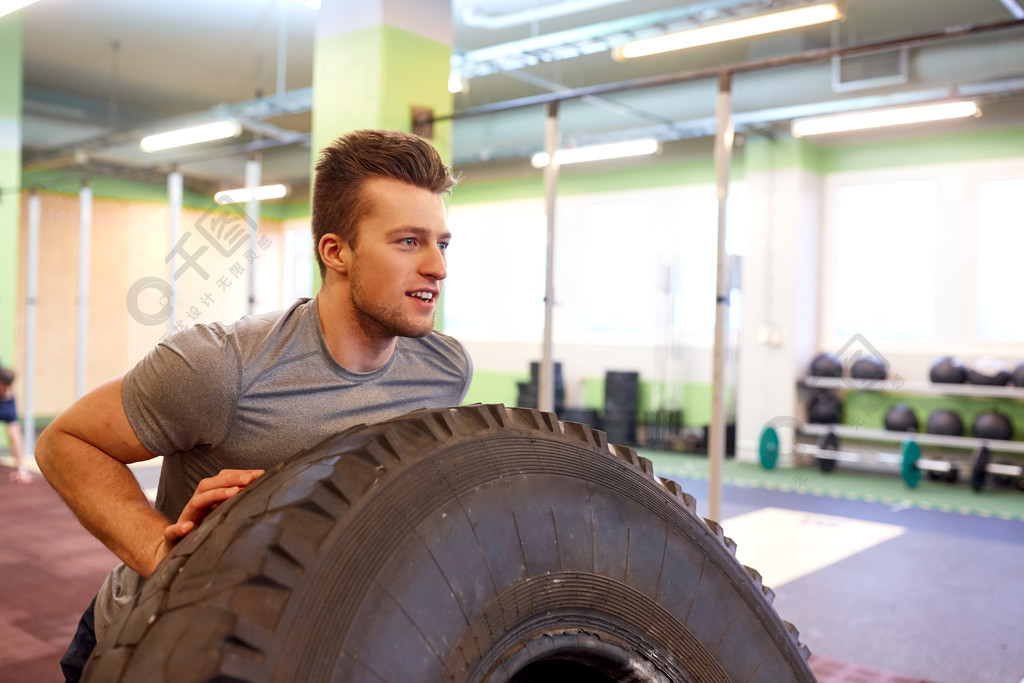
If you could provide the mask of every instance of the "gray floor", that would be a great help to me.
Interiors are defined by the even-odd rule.
[[[815,654],[938,683],[1018,683],[1024,679],[1024,522],[997,519],[792,493],[725,485],[723,494],[722,519],[767,507],[790,509],[897,525],[907,528],[904,534],[776,588],[775,605],[781,615],[799,628],[803,640]],[[707,481],[678,479],[686,490],[698,497],[698,510],[706,515]]]

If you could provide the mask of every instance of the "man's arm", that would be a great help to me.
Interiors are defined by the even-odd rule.
[[[35,454],[40,470],[85,527],[125,563],[144,577],[148,577],[177,541],[197,525],[213,507],[236,494],[263,472],[248,470],[227,470],[201,482],[176,523],[171,523],[152,507],[127,464],[155,457],[139,440],[127,418],[121,398],[122,378],[118,378],[103,385],[83,397],[58,416],[40,435]]]

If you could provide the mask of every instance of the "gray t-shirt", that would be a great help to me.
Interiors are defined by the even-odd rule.
[[[198,325],[161,343],[124,377],[121,397],[129,421],[143,446],[164,458],[155,507],[169,519],[175,521],[200,480],[224,469],[266,469],[355,425],[380,422],[417,409],[457,406],[466,394],[472,374],[471,358],[458,340],[436,332],[422,338],[399,338],[392,359],[381,368],[365,373],[352,372],[337,364],[329,353],[321,330],[316,299],[301,299],[285,311],[246,317],[230,325]],[[120,604],[128,601],[137,589],[138,576],[122,565],[105,582],[96,603],[96,632],[99,637]]]

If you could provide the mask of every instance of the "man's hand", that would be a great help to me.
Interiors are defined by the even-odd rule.
[[[263,474],[264,470],[222,470],[217,475],[200,481],[193,495],[182,511],[177,521],[165,528],[163,541],[157,552],[156,560],[158,564],[180,540],[198,526],[207,516],[223,502],[238,494],[242,489]]]

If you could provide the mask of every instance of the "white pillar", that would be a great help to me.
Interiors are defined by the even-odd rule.
[[[168,334],[174,334],[177,317],[177,289],[176,285],[177,259],[177,247],[180,236],[180,222],[183,200],[183,177],[180,171],[175,170],[168,174],[168,198],[170,210],[170,241],[171,245],[170,252],[171,256],[169,281],[170,285],[169,304],[170,312]]]
[[[79,271],[77,313],[77,343],[76,366],[76,398],[85,394],[87,351],[89,295],[90,254],[92,219],[92,206],[93,194],[89,185],[83,185],[80,191],[80,222]]]
[[[555,221],[557,186],[559,168],[554,158],[560,144],[560,137],[558,115],[558,101],[548,103],[545,131],[545,150],[548,156],[548,163],[544,170],[544,181],[547,222],[546,276],[545,285],[545,313],[541,360],[538,381],[538,408],[543,411],[553,412],[555,408],[555,393],[553,363],[553,310],[555,301],[554,288],[554,263]]]
[[[26,458],[34,456],[35,434],[35,408],[34,404],[35,352],[37,325],[39,247],[40,205],[40,198],[34,189],[29,196],[28,219],[28,247],[26,321],[25,334],[25,364],[23,375],[25,380],[24,433],[24,450]]]
[[[794,427],[798,426],[803,415],[795,382],[804,375],[817,350],[821,189],[822,180],[815,172],[792,164],[793,157],[800,158],[793,148],[808,143],[783,137],[771,140],[751,137],[745,147],[746,174],[746,199],[750,201],[747,249],[743,262],[744,306],[737,391],[737,459],[748,462],[759,462],[758,442],[762,428],[770,424],[779,432],[779,467],[792,464]]]
[[[246,202],[246,221],[249,231],[249,249],[254,255],[256,251],[260,209],[260,201],[253,196],[253,190],[260,185],[261,177],[261,161],[256,158],[246,161],[245,170],[245,182],[251,198]],[[256,299],[255,258],[247,265],[248,279],[248,299],[247,312],[252,315],[256,309]]]
[[[709,475],[709,519],[720,522],[720,512],[722,488],[721,472],[725,451],[725,359],[728,340],[729,306],[729,295],[731,288],[731,275],[726,258],[726,206],[728,195],[728,184],[733,143],[733,126],[731,116],[731,78],[729,74],[722,74],[719,79],[719,90],[716,107],[717,125],[715,144],[715,154],[718,218],[716,308],[712,385],[712,407],[708,441]]]

